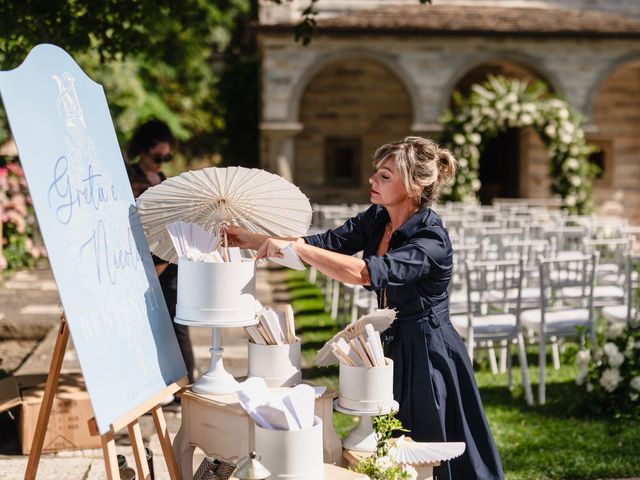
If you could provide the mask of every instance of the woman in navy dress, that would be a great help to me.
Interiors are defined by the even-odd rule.
[[[453,179],[456,163],[451,153],[422,137],[407,137],[402,141],[381,146],[375,153],[373,159],[374,171],[370,178],[372,206],[336,229],[302,238],[271,238],[234,227],[228,229],[229,238],[234,245],[258,250],[257,258],[279,256],[281,247],[290,244],[301,259],[330,277],[342,282],[362,285],[377,292],[380,306],[397,309],[397,317],[391,328],[384,333],[386,355],[394,361],[394,397],[400,404],[398,416],[414,441],[451,442],[462,441],[466,443],[465,454],[435,469],[436,478],[462,480],[504,478],[498,453],[484,413],[467,350],[449,320],[447,288],[452,272],[452,249],[448,234],[438,216],[430,207],[437,199],[440,188]],[[351,256],[363,250],[363,259]]]

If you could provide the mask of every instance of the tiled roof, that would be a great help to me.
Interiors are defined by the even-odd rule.
[[[520,6],[500,6],[483,4],[433,5],[421,5],[386,7],[376,9],[353,11],[339,16],[317,19],[317,25],[319,32],[377,32],[412,33],[425,32],[447,34],[539,35],[578,36],[600,36],[633,37],[640,36],[640,19],[596,10],[574,9],[563,8],[550,5]],[[265,31],[291,28],[292,24],[281,24],[277,25],[262,25],[257,29]]]

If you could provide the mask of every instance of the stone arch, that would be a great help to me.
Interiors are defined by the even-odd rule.
[[[551,92],[564,97],[564,93],[560,83],[555,74],[545,68],[537,58],[519,53],[513,52],[490,52],[484,55],[475,56],[473,61],[456,70],[447,82],[444,89],[445,95],[442,96],[438,110],[440,115],[449,108],[451,99],[453,94],[460,82],[472,72],[482,67],[483,65],[503,63],[529,71],[533,78],[536,78],[545,82]],[[501,74],[497,72],[494,74]]]
[[[303,129],[295,136],[293,156],[293,180],[313,201],[328,203],[352,202],[363,203],[368,201],[369,186],[367,180],[371,170],[370,159],[376,148],[382,144],[399,139],[411,133],[411,125],[414,118],[412,99],[401,79],[384,64],[368,57],[345,57],[326,64],[307,82],[298,102],[299,106],[297,120]]]
[[[500,133],[500,138],[496,138],[483,152],[481,175],[496,178],[484,178],[480,197],[485,201],[495,196],[508,196],[542,197],[547,196],[550,188],[549,167],[549,155],[539,134],[532,128],[520,126]],[[442,111],[453,107],[453,92],[458,91],[467,96],[472,85],[484,83],[490,74],[508,78],[516,78],[531,83],[538,80],[546,84],[550,93],[557,94],[560,88],[559,83],[553,74],[545,69],[539,60],[534,57],[514,52],[490,52],[479,57],[472,63],[455,72],[450,81],[447,90],[448,94],[442,98],[440,107]],[[495,168],[494,161],[498,161],[500,168]]]
[[[551,193],[562,198],[568,211],[584,213],[592,209],[592,169],[588,159],[591,149],[586,143],[584,133],[580,126],[580,117],[566,102],[548,93],[544,88],[537,88],[512,78],[489,76],[487,81],[473,89],[469,95],[457,103],[456,112],[448,113],[444,120],[443,142],[458,160],[459,166],[454,184],[447,193],[452,200],[475,201],[482,182],[478,179],[481,151],[490,139],[510,128],[531,128],[537,131],[550,153],[549,172]]]
[[[618,215],[627,217],[634,223],[640,222],[640,165],[637,160],[637,153],[640,149],[640,55],[626,57],[621,61],[616,62],[607,70],[608,76],[598,83],[598,87],[593,93],[590,106],[591,131],[588,139],[601,149],[596,159],[602,170],[596,183],[595,194],[600,213],[607,215]]]
[[[584,111],[587,118],[591,119],[593,110],[593,106],[599,91],[605,82],[613,75],[626,65],[640,60],[640,52],[634,52],[634,53],[622,56],[611,62],[606,68],[602,70],[589,90],[586,97],[586,104],[584,107]]]
[[[293,88],[290,97],[288,108],[287,107],[289,121],[294,122],[299,122],[300,103],[309,83],[324,69],[334,63],[351,59],[365,59],[382,64],[391,72],[392,72],[403,85],[407,92],[411,101],[413,116],[412,123],[419,123],[422,116],[422,102],[418,88],[411,76],[404,68],[390,57],[390,55],[370,50],[358,49],[350,49],[337,52],[328,53],[319,57],[312,65],[305,70]]]

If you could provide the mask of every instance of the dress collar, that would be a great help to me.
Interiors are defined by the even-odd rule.
[[[424,207],[419,209],[410,216],[396,231],[396,236],[400,236],[406,238],[408,238],[418,230],[421,225],[425,224],[430,215],[433,215],[433,211],[428,207]],[[378,210],[376,216],[382,226],[386,225],[390,219],[389,215],[385,208],[381,206],[378,206]]]

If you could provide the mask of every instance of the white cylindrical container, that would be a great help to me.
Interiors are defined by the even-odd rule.
[[[255,288],[255,262],[251,261],[235,262],[197,262],[186,260],[180,260],[178,266],[178,287],[176,313],[177,319],[188,322],[209,323],[215,326],[233,326],[238,323],[245,325],[255,318],[256,311]]]
[[[261,463],[272,473],[270,478],[277,479],[302,480],[322,480],[324,476],[323,451],[322,420],[316,416],[313,427],[302,430],[293,431],[283,430],[268,430],[255,425],[255,451],[262,456]]]
[[[295,386],[301,382],[301,343],[299,338],[295,343],[278,345],[261,345],[248,341],[248,377],[263,377],[269,388],[286,387]]]
[[[339,370],[339,405],[344,408],[357,411],[369,412],[377,414],[379,409],[385,409],[393,406],[393,363],[391,359],[385,358],[386,365],[382,367],[353,367],[340,363]]]

